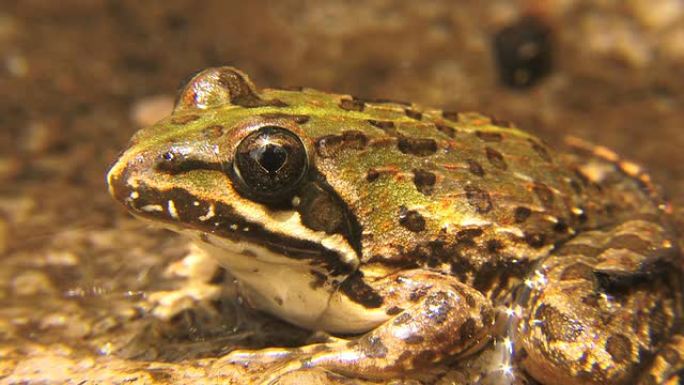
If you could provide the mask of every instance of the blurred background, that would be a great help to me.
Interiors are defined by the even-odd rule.
[[[230,64],[247,72],[259,87],[304,86],[370,98],[392,98],[450,110],[474,110],[514,122],[559,147],[567,134],[607,146],[646,167],[675,206],[677,224],[682,228],[684,193],[684,0],[502,0],[232,1],[0,0],[0,311],[0,381],[12,383],[245,383],[243,369],[227,370],[217,357],[237,345],[296,344],[312,336],[238,307],[219,269],[210,282],[225,295],[177,304],[161,316],[150,316],[159,307],[153,294],[170,291],[190,275],[175,263],[194,253],[185,241],[166,231],[152,229],[128,216],[107,194],[104,179],[107,168],[136,129],[169,113],[177,87],[192,73],[208,66]],[[449,383],[462,373],[450,374],[424,383]]]

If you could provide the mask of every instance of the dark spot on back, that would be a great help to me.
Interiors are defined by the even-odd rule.
[[[581,279],[584,280],[592,280],[594,277],[591,267],[581,262],[577,262],[565,268],[562,272],[560,277],[561,281]]]
[[[652,243],[634,234],[623,234],[612,238],[606,248],[617,249],[626,249],[642,255],[648,255],[649,251],[652,247]]]
[[[503,138],[502,134],[498,132],[480,131],[476,131],[475,133],[477,137],[486,142],[501,142]]]
[[[522,206],[520,206],[515,208],[514,214],[514,218],[516,223],[523,223],[529,218],[532,213],[532,212],[529,208]]]
[[[475,319],[469,318],[458,328],[459,342],[463,342],[472,340],[475,336],[477,329],[477,325]]]
[[[417,156],[428,156],[436,153],[437,149],[437,142],[433,139],[426,138],[422,138],[400,137],[398,143],[398,147],[399,151],[405,154],[409,154]]]
[[[492,204],[491,199],[488,193],[480,188],[472,185],[466,185],[464,188],[466,195],[466,197],[470,205],[475,208],[478,213],[485,213],[489,212],[492,208]]]
[[[481,177],[485,174],[484,170],[480,163],[476,161],[471,159],[467,159],[466,162],[467,162],[469,171],[474,175]]]
[[[213,125],[207,127],[203,129],[203,135],[208,139],[216,139],[222,136],[224,132],[224,130],[223,126],[219,125]]]
[[[526,233],[524,237],[524,241],[529,245],[534,248],[539,248],[545,245],[545,238],[544,234],[540,233],[536,233],[530,232],[531,233]]]
[[[493,125],[501,127],[506,127],[508,128],[513,127],[513,124],[509,121],[492,116],[491,118],[490,116],[490,120]]]
[[[620,363],[627,361],[631,357],[631,353],[632,345],[628,337],[624,335],[620,334],[615,334],[617,335],[612,335],[607,339],[605,349],[611,356],[615,362]]]
[[[459,120],[459,113],[455,111],[442,111],[442,117],[446,119],[450,120],[454,122],[458,122]]]
[[[420,169],[413,170],[414,176],[413,181],[418,191],[425,195],[430,195],[433,191],[434,186],[436,182],[436,175],[432,172]]]
[[[485,150],[488,161],[495,167],[501,170],[507,170],[507,164],[504,159],[503,155],[498,151],[493,149],[490,147],[486,147]]]
[[[415,334],[413,334],[403,339],[404,342],[408,344],[419,344],[423,342],[424,342],[424,337],[420,336],[422,335]]]
[[[394,129],[396,127],[395,126],[394,122],[390,121],[372,120],[368,120],[369,124],[377,128],[379,128],[386,131],[390,131]]]
[[[422,113],[418,111],[409,108],[405,108],[404,111],[406,115],[407,116],[415,120],[422,120]]]
[[[405,312],[398,316],[394,319],[393,324],[399,326],[409,323],[412,319],[411,313]]]
[[[456,129],[450,126],[441,124],[435,124],[436,129],[451,138],[454,138],[456,133]]]
[[[392,306],[386,310],[386,314],[389,315],[393,316],[403,312],[404,308],[403,310],[401,307],[396,306]]]
[[[542,205],[547,209],[553,208],[554,195],[551,189],[543,183],[538,182],[533,186],[533,190],[539,199]]]
[[[410,231],[415,232],[422,232],[425,228],[425,220],[421,214],[414,210],[408,210],[405,206],[401,206],[399,213],[399,223],[404,227]]]
[[[259,115],[268,119],[285,119],[292,120],[298,124],[305,124],[310,120],[310,116],[306,115],[298,115],[279,113],[266,113]]]
[[[377,170],[373,169],[372,169],[368,171],[366,175],[366,180],[369,182],[373,182],[378,179],[378,178],[380,174]]]
[[[571,255],[591,257],[591,258],[595,257],[601,253],[603,249],[591,246],[586,244],[576,243],[572,243],[565,245],[556,251],[557,255],[562,256]]]
[[[349,149],[356,150],[362,150],[368,144],[368,139],[364,133],[354,130],[348,130],[350,131],[345,131],[340,135],[329,135],[319,138],[316,143],[317,153],[324,158],[330,158],[338,155],[341,151]]]
[[[340,100],[339,107],[344,110],[349,111],[363,111],[365,107],[365,106],[364,102],[356,99],[344,98]]]
[[[552,160],[547,148],[538,142],[532,139],[528,139],[529,142],[532,148],[538,155],[541,159],[545,161],[550,163]]]

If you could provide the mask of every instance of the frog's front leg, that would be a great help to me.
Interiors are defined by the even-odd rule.
[[[622,384],[635,378],[672,334],[675,326],[681,316],[681,299],[679,253],[668,229],[653,218],[643,216],[626,221],[613,228],[586,232],[560,247],[535,270],[518,296],[523,318],[516,337],[523,366],[534,378],[543,383],[570,385]]]
[[[415,369],[432,365],[449,356],[466,353],[487,341],[494,322],[494,312],[488,300],[480,293],[448,276],[420,270],[412,270],[366,283],[383,299],[382,309],[388,314],[388,319],[359,338],[306,346],[291,352],[286,362],[270,373],[264,384],[274,383],[285,373],[306,368],[320,368],[351,376],[378,379],[400,376]],[[236,352],[241,362],[246,362],[246,353],[257,359],[260,351],[248,353]],[[333,298],[331,302],[344,301],[344,298]],[[341,290],[336,296],[345,296]]]

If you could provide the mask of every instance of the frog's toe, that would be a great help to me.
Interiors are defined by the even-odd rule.
[[[270,349],[254,350],[235,350],[231,352],[223,358],[223,361],[228,364],[239,365],[246,367],[254,365],[268,365],[286,361],[291,359],[299,354],[299,349],[275,348],[268,348]]]

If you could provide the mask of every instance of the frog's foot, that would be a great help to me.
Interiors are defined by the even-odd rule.
[[[528,280],[518,299],[525,313],[519,326],[517,340],[526,353],[520,355],[523,367],[538,381],[563,385],[596,384],[617,384],[633,378],[641,367],[661,346],[672,332],[680,313],[680,285],[677,279],[679,267],[673,257],[679,255],[669,231],[662,225],[646,216],[641,216],[610,229],[588,232],[561,246],[545,260]]]
[[[391,317],[374,329],[356,339],[309,345],[283,354],[274,350],[236,353],[243,362],[250,362],[255,358],[262,362],[261,352],[265,352],[266,359],[285,360],[262,381],[263,385],[275,384],[284,374],[303,369],[320,368],[354,377],[377,379],[397,377],[416,369],[429,367],[448,356],[466,353],[482,345],[488,339],[494,320],[494,313],[488,300],[478,292],[460,283],[451,277],[420,271],[412,271],[373,282],[386,300],[384,305]],[[392,292],[385,292],[389,286],[389,279],[394,286]]]
[[[684,335],[678,334],[671,338],[669,342],[662,347],[654,358],[650,367],[640,378],[637,385],[671,385],[684,383]]]

